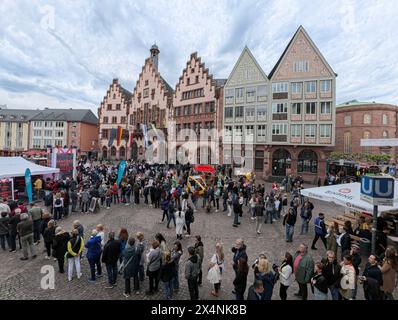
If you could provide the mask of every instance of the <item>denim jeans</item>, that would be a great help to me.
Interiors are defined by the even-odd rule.
[[[224,199],[223,202],[223,212],[227,211],[227,199]]]
[[[234,223],[232,224],[237,225],[238,225],[239,221],[239,213],[235,213],[234,216]]]
[[[301,234],[307,234],[308,232],[309,224],[308,220],[304,219],[302,219],[301,232]]]
[[[10,250],[16,250],[16,241],[17,233],[11,231],[10,234],[9,238],[10,244]]]
[[[328,294],[326,293],[324,293],[319,290],[315,287],[314,288],[314,292],[315,300],[328,300]]]
[[[273,220],[273,211],[271,211],[267,210],[266,213],[265,223],[269,222],[268,221],[269,219],[271,224],[273,223],[272,218]]]
[[[286,223],[286,240],[291,242],[293,241],[294,227],[295,226],[292,226]]]
[[[7,242],[8,247],[11,248],[10,242],[10,238],[8,234],[3,234],[5,235],[0,235],[0,239],[1,247],[3,250],[6,250],[5,246],[5,242]]]
[[[254,218],[256,216],[255,211],[255,207],[251,207],[251,216]]]
[[[140,281],[144,281],[145,280],[145,276],[144,265],[140,265],[139,268],[139,277]]]
[[[163,282],[164,286],[164,288],[165,296],[167,300],[171,300],[172,299],[173,291],[173,280],[167,282]]]
[[[332,300],[340,300],[339,289],[340,288],[336,288],[333,284],[332,286],[329,286],[329,290],[332,298]]]
[[[110,197],[106,197],[106,206],[109,208],[110,207],[112,202],[112,198]]]
[[[91,273],[91,280],[96,280],[96,266],[97,268],[97,274],[100,275],[102,274],[102,269],[101,265],[100,256],[99,257],[92,259],[88,259],[89,264]]]
[[[115,285],[117,280],[118,269],[117,266],[117,262],[113,264],[106,264],[106,266],[108,277],[108,281],[110,285]]]
[[[174,213],[170,212],[168,214],[168,221],[167,226],[168,228],[172,219],[175,227],[176,226],[176,222]]]

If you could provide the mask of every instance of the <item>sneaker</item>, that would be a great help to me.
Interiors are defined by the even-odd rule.
[[[94,279],[89,278],[88,282],[89,281],[90,283],[94,283],[97,281]]]
[[[34,255],[33,254],[32,259],[34,259],[38,256],[36,255]]]
[[[135,293],[136,295],[140,295],[142,293],[140,291],[136,291]]]
[[[112,289],[115,287],[112,285],[108,285],[104,288],[107,289]]]
[[[124,293],[123,292],[123,296],[126,298],[129,298],[130,296],[130,294]]]
[[[10,253],[15,253],[17,251],[15,250],[9,250]]]
[[[81,278],[82,274],[81,272],[77,277],[79,280]]]
[[[234,224],[233,227],[238,227],[238,225]]]
[[[315,247],[311,247],[312,250],[317,250],[317,248]]]
[[[262,232],[257,232],[258,235],[262,234],[260,233]]]
[[[57,258],[54,258],[53,261],[57,261]]]
[[[46,256],[45,257],[46,260],[50,260],[50,257]]]
[[[28,258],[21,257],[20,260],[24,261],[28,260]]]
[[[98,278],[101,278],[102,276],[102,274],[96,274],[97,279]]]
[[[251,217],[251,220],[255,220],[255,218],[253,217]]]
[[[226,215],[229,217],[232,215],[230,214]]]

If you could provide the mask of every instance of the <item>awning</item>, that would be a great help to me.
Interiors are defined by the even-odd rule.
[[[43,175],[48,174],[59,173],[59,168],[52,168],[38,165],[25,159],[21,157],[0,157],[0,179],[18,177],[23,177],[27,168],[29,168],[32,176],[37,175]]]
[[[311,198],[334,203],[354,210],[371,213],[373,212],[373,205],[370,204],[360,199],[360,190],[361,184],[357,182],[353,183],[334,185],[327,186],[314,188],[302,189],[301,192],[302,195]],[[387,206],[378,206],[378,211],[380,212],[398,210],[398,181],[395,179],[394,196],[394,206],[391,207]]]

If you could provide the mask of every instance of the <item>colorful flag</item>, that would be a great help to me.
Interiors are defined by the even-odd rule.
[[[108,147],[111,147],[116,137],[116,133],[117,133],[115,128],[112,128],[110,132],[110,135],[108,143]]]
[[[134,137],[134,128],[133,130],[130,134],[130,147],[134,146],[133,145]]]
[[[123,133],[123,129],[119,126],[118,125],[117,132],[117,146],[120,146],[121,141]]]
[[[117,182],[117,186],[119,186],[125,171],[126,167],[126,161],[124,160],[122,160],[119,165],[118,172]]]
[[[27,168],[25,172],[25,181],[26,191],[30,204],[33,200],[32,183],[31,177],[31,173],[29,168]]]

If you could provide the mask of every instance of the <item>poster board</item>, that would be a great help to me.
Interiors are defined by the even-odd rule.
[[[13,197],[12,192],[12,183],[11,179],[1,179],[0,182],[0,198],[3,199],[10,199]]]
[[[98,204],[98,198],[93,197],[91,200],[90,205],[88,210],[89,212],[93,212],[94,213],[96,208]]]
[[[48,163],[51,167],[60,169],[60,178],[64,179],[67,177],[71,178],[76,179],[76,148],[49,148],[47,152],[48,152]]]

